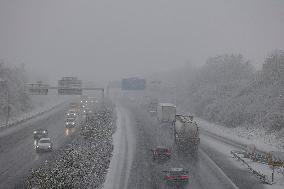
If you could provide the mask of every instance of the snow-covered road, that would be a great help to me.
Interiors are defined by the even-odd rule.
[[[117,109],[117,130],[114,136],[114,151],[104,189],[110,189],[119,188],[123,189],[127,188],[131,189],[150,188],[167,188],[163,182],[161,174],[163,170],[172,167],[182,167],[190,169],[190,181],[186,188],[205,189],[209,188],[213,189],[244,188],[250,189],[263,188],[255,178],[245,171],[232,163],[227,157],[222,155],[213,147],[207,143],[210,138],[205,138],[201,145],[198,160],[190,156],[185,156],[178,154],[173,144],[173,138],[170,125],[158,124],[156,120],[152,118],[142,109],[135,105],[124,101]],[[171,160],[161,164],[153,163],[151,156],[150,149],[161,144],[172,147],[173,154]]]
[[[116,189],[118,188],[122,189],[126,189],[128,181],[130,171],[132,163],[135,150],[135,143],[136,143],[132,126],[134,122],[133,121],[130,116],[130,112],[126,111],[128,110],[119,104],[118,103],[116,108],[117,116],[117,129],[113,137],[114,149],[113,154],[108,172],[104,186],[104,189]]]
[[[27,174],[30,169],[35,167],[39,165],[45,161],[53,157],[55,152],[64,146],[69,141],[71,141],[71,137],[65,135],[65,126],[64,121],[67,108],[66,106],[61,106],[49,112],[34,119],[28,121],[24,123],[11,128],[6,129],[0,133],[0,188],[14,188],[15,184],[21,183],[23,177]],[[34,149],[33,130],[36,128],[48,128],[49,136],[52,138],[54,146],[54,152],[48,153],[36,153]],[[21,186],[16,186],[16,188],[21,188]]]
[[[263,184],[254,176],[249,172],[247,168],[240,162],[233,158],[231,154],[231,150],[240,150],[244,147],[245,143],[239,141],[241,140],[234,141],[234,138],[226,138],[226,134],[225,136],[220,135],[219,137],[216,133],[214,133],[205,130],[201,130],[201,148],[207,151],[208,154],[224,171],[233,181],[239,183],[240,188],[246,188],[249,186],[256,189],[261,188],[273,188],[278,189],[283,188],[283,183],[278,183],[273,185]],[[271,176],[272,170],[270,172],[267,176]],[[238,179],[242,179],[242,182],[239,182]],[[237,175],[238,177],[234,176]]]

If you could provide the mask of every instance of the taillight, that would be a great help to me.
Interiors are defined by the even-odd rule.
[[[173,177],[168,175],[166,175],[165,178],[166,180],[170,180],[174,178]]]
[[[168,148],[166,151],[166,155],[170,155],[171,153],[171,152]]]
[[[188,176],[184,175],[179,177],[181,178],[179,179],[183,180],[187,180],[188,178]]]

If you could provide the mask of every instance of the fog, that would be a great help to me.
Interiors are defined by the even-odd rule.
[[[28,71],[35,74],[37,78],[42,78],[53,82],[62,77],[75,75],[84,80],[91,81],[98,83],[129,76],[141,76],[161,71],[170,70],[181,66],[188,61],[196,65],[202,65],[208,57],[226,53],[241,53],[255,65],[259,67],[263,62],[265,55],[275,49],[284,49],[284,1],[280,0],[195,0],[143,0],[137,1],[131,0],[0,0],[0,59],[7,64],[19,64],[24,63]]]

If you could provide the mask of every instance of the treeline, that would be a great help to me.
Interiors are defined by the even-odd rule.
[[[248,61],[244,59],[242,55],[227,54],[210,58],[204,66],[198,69],[188,66],[182,70],[176,72],[177,77],[170,79],[176,83],[177,89],[177,104],[183,109],[193,113],[198,116],[213,122],[221,124],[230,127],[244,126],[247,127],[255,126],[264,128],[268,131],[278,131],[284,128],[284,101],[283,97],[284,83],[284,51],[277,50],[270,54],[264,61],[263,67],[260,71],[256,71],[252,65]]]
[[[8,90],[9,98],[9,104],[11,112],[11,116],[14,116],[21,113],[29,110],[32,108],[31,105],[29,97],[25,90],[25,84],[27,76],[23,64],[22,66],[14,67],[10,67],[4,64],[5,63],[0,63],[0,79],[1,83],[0,90],[0,122],[4,120],[5,114],[5,110],[7,106],[7,95],[6,90]],[[2,84],[5,82],[7,84]]]

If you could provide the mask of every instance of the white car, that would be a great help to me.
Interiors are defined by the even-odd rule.
[[[52,151],[52,148],[53,146],[50,138],[41,138],[36,145],[36,150],[37,152],[42,151]]]

